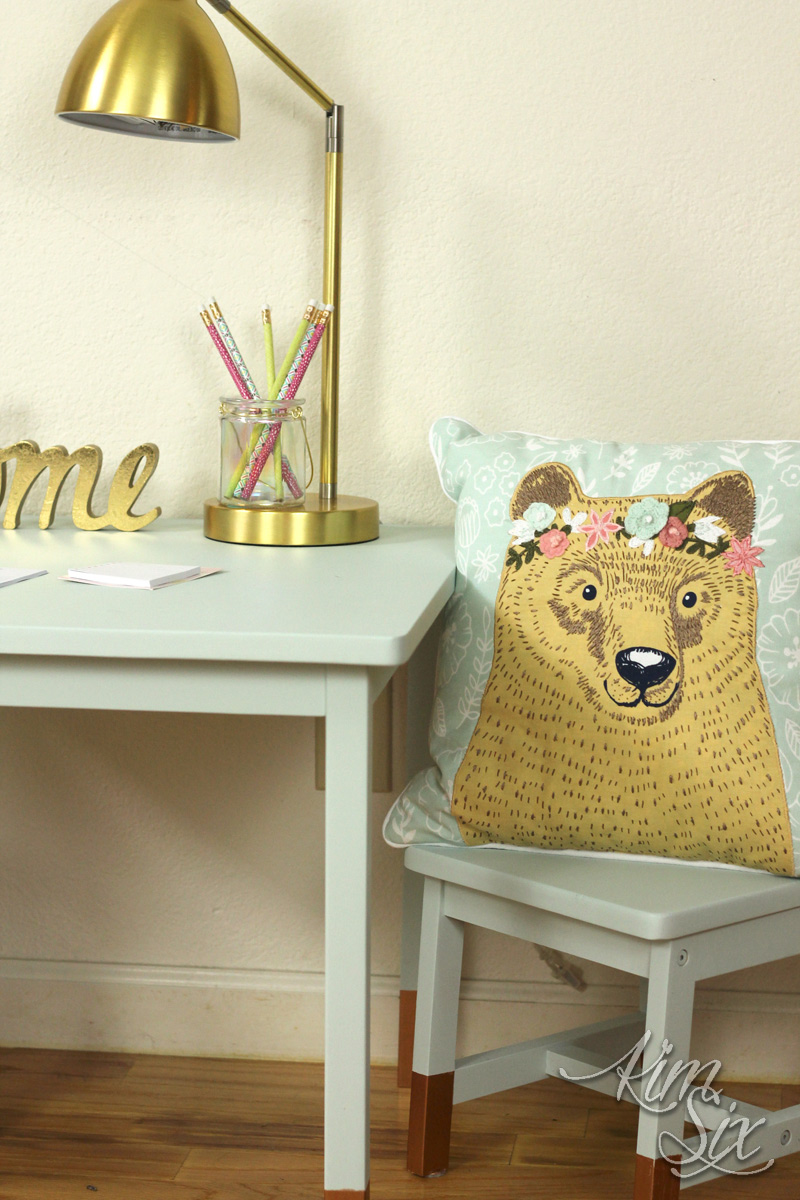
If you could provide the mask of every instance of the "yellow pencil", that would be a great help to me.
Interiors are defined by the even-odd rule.
[[[275,382],[274,344],[270,308],[267,306],[262,309],[262,320],[264,332],[266,363],[268,382],[268,390],[272,388]],[[284,500],[284,486],[282,470],[282,459],[281,438],[279,433],[273,452],[274,482],[275,498],[279,501]]]
[[[275,381],[275,368],[273,334],[271,318],[271,311],[269,306],[265,306],[262,310],[262,320],[264,332],[265,351],[268,389],[272,388]]]
[[[320,307],[315,301],[311,301],[307,307],[280,369],[268,394],[268,401],[273,404],[278,396],[305,336],[314,319],[315,314]]]

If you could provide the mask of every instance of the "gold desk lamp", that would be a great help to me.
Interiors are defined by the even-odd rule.
[[[182,141],[231,142],[240,136],[240,114],[238,90],[231,60],[215,25],[195,0],[120,0],[90,29],[68,68],[57,102],[56,115],[75,124],[140,136]],[[319,497],[308,495],[302,508],[279,510],[231,508],[212,500],[205,502],[204,534],[217,540],[261,545],[316,545],[364,542],[379,537],[378,504],[365,498],[337,494],[340,278],[341,274],[342,171],[343,110],[226,0],[207,1],[310,96],[326,113],[323,301],[334,309],[323,344]]]

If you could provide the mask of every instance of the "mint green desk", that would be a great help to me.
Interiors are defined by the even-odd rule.
[[[2,533],[0,565],[48,568],[50,575],[0,590],[0,704],[17,706],[244,714],[322,716],[326,719],[326,809],[325,1194],[328,1200],[365,1199],[369,1190],[369,1117],[371,729],[372,705],[397,667],[408,661],[444,606],[454,584],[453,530],[421,527],[383,527],[379,541],[359,546],[296,549],[234,546],[203,539],[199,521],[159,521],[141,534],[83,533],[63,525],[46,532],[30,526]],[[223,568],[224,574],[151,592],[83,586],[58,580],[70,568],[113,560],[196,564]]]

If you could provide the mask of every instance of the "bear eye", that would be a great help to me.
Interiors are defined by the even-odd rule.
[[[596,598],[597,594],[597,590],[596,586],[592,584],[588,584],[583,588],[582,595],[584,600],[590,601]]]
[[[697,596],[695,592],[691,591],[687,591],[682,598],[682,603],[685,608],[693,608],[697,602]]]

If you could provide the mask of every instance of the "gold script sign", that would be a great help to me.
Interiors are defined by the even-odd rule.
[[[152,443],[142,444],[126,455],[115,473],[110,490],[107,513],[95,516],[92,511],[93,494],[102,465],[102,450],[94,445],[87,445],[68,455],[64,446],[57,446],[41,451],[36,442],[25,440],[0,450],[0,507],[6,491],[6,463],[16,459],[16,464],[3,523],[5,529],[18,529],[22,509],[34,483],[45,470],[49,469],[47,490],[40,512],[39,525],[42,530],[51,527],[62,486],[75,465],[79,470],[74,496],[72,515],[74,525],[83,530],[98,530],[110,525],[121,531],[137,531],[151,524],[162,513],[159,506],[140,516],[132,514],[131,508],[156,469],[159,458],[159,449]]]

